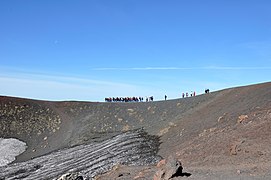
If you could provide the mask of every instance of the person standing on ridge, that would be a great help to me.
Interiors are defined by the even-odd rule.
[[[167,100],[167,95],[165,95],[165,100]]]

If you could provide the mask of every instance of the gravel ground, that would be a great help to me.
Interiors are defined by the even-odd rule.
[[[185,168],[192,174],[188,179],[269,179],[271,166],[271,82],[223,90],[193,97],[164,101],[120,103],[101,103],[68,101],[70,102],[53,102],[7,97],[0,97],[0,137],[7,138],[12,137],[26,142],[28,147],[25,152],[18,156],[15,162],[24,162],[62,149],[90,143],[98,143],[106,140],[116,133],[143,128],[148,134],[160,137],[160,144],[158,154],[163,157],[173,156],[181,161]],[[130,168],[122,167],[101,177],[101,179],[130,179],[147,166]],[[151,166],[149,171],[145,170],[142,174],[147,173],[142,179],[152,179],[155,168]],[[123,169],[123,174],[117,173]]]

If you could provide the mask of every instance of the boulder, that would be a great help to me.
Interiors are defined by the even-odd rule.
[[[180,176],[182,173],[183,168],[181,162],[174,158],[175,157],[169,156],[165,161],[163,160],[158,163],[157,167],[159,168],[157,172],[155,174],[153,180],[168,180],[174,177]]]

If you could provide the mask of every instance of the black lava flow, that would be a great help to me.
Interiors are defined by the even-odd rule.
[[[161,158],[157,154],[160,144],[159,137],[147,134],[143,129],[137,129],[139,130],[128,131],[115,136],[102,142],[86,144],[64,149],[24,162],[11,164],[0,168],[0,180],[3,179],[7,180],[16,179],[57,179],[62,175],[68,173],[77,173],[85,179],[91,179],[97,175],[107,172],[114,166],[118,164],[141,166],[139,165],[152,165],[157,163]]]

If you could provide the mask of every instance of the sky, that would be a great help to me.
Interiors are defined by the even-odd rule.
[[[154,100],[162,100],[166,94],[169,99],[181,98],[181,93],[195,91],[197,95],[204,93],[205,88],[215,91],[228,88],[265,82],[269,82],[271,78],[271,0],[172,0],[168,1],[162,0],[50,0],[43,1],[33,0],[0,0],[0,95],[57,101],[68,100],[93,101],[104,101],[104,97],[154,96]]]

